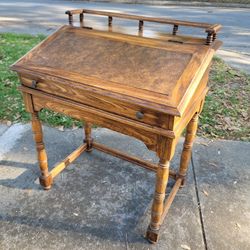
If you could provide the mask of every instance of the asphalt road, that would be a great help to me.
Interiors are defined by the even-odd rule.
[[[0,32],[12,32],[36,34],[39,33],[49,34],[61,25],[67,23],[67,16],[64,14],[65,10],[77,8],[88,8],[101,10],[125,12],[127,13],[154,16],[168,17],[178,19],[216,23],[221,23],[223,27],[219,37],[224,43],[219,53],[227,62],[234,66],[250,73],[250,9],[207,7],[157,6],[144,5],[126,4],[92,3],[81,1],[37,0],[38,1],[24,0],[0,0]],[[160,28],[157,24],[158,31],[167,31],[167,27],[162,24]],[[133,23],[119,23],[119,25],[124,25],[128,28],[132,28]],[[91,18],[92,24],[102,22],[98,19]],[[156,25],[154,24],[153,28],[156,29]],[[192,30],[182,30],[190,32]]]

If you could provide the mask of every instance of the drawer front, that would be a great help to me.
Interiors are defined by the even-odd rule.
[[[144,123],[162,128],[168,128],[168,115],[163,114],[155,112],[152,110],[145,109],[145,108],[110,97],[101,95],[91,91],[84,89],[84,86],[76,86],[70,85],[66,83],[60,83],[53,81],[43,80],[45,79],[34,80],[30,77],[24,76],[20,76],[20,79],[23,85],[48,93],[75,101],[106,111]]]
[[[111,114],[109,117],[104,114],[99,115],[95,113],[94,108],[87,109],[84,104],[80,104],[76,105],[74,103],[67,101],[63,101],[58,98],[52,98],[40,95],[36,95],[37,93],[32,94],[34,105],[34,110],[38,111],[42,108],[47,108],[54,111],[68,115],[76,119],[81,120],[88,121],[99,126],[107,128],[120,133],[134,137],[144,142],[147,147],[151,150],[156,150],[157,138],[158,138],[157,134],[153,131],[149,131],[149,129],[145,129],[147,125],[137,126],[133,123],[128,123],[122,119],[126,119],[127,118],[117,119],[113,119]],[[99,112],[105,112],[104,110]]]

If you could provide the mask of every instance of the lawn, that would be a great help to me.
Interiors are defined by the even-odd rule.
[[[220,59],[215,57],[213,61],[209,84],[210,90],[207,96],[203,111],[200,117],[199,135],[211,138],[220,138],[250,141],[250,122],[249,118],[250,82],[250,76],[232,68],[227,65]],[[9,66],[46,37],[42,35],[36,35],[38,36],[10,34],[4,33],[0,35],[0,121],[4,123],[28,122],[31,116],[25,111],[20,92],[17,89],[19,82],[15,73],[9,70]],[[65,128],[78,127],[82,126],[81,122],[75,120],[63,115],[47,110],[43,110],[40,114],[41,120],[48,125],[57,127],[61,129]]]

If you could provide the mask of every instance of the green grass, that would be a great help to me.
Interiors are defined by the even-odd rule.
[[[249,141],[250,139],[250,107],[249,103],[250,97],[250,76],[240,71],[233,69],[222,61],[220,58],[215,57],[213,61],[212,69],[210,73],[210,78],[209,83],[210,89],[205,102],[204,108],[200,118],[200,134],[211,137],[216,137],[228,139],[235,139]]]
[[[14,122],[27,122],[30,120],[30,116],[25,110],[20,91],[17,90],[17,86],[20,84],[16,74],[9,69],[9,66],[12,64],[37,44],[42,41],[46,37],[43,35],[39,35],[35,36],[19,34],[4,33],[0,35],[0,121],[5,122],[9,121]],[[65,126],[63,127],[81,126],[81,122],[72,119],[66,116],[47,110],[42,110],[40,113],[41,120],[47,124],[54,126]]]
[[[220,59],[215,56],[213,63],[209,82],[210,90],[207,96],[203,111],[200,118],[199,134],[211,138],[219,138],[243,140],[250,141],[250,135],[249,105],[250,95],[250,76],[231,68]],[[38,43],[46,37],[41,35],[36,36],[11,34],[4,33],[0,35],[0,122],[28,122],[31,116],[25,111],[20,92],[16,89],[19,83],[17,75],[8,68],[13,63]],[[40,117],[43,122],[51,126],[71,128],[72,127],[81,127],[82,123],[63,115],[47,110],[40,111]]]

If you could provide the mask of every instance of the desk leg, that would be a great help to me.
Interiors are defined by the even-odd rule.
[[[85,133],[85,137],[84,142],[87,143],[87,150],[85,151],[90,152],[92,151],[93,138],[92,140],[91,133],[91,123],[87,122],[85,122],[85,128],[84,126]]]
[[[151,243],[155,243],[158,241],[160,228],[164,209],[164,204],[166,188],[168,182],[169,174],[169,170],[170,160],[173,154],[173,140],[164,138],[162,142],[160,142],[160,149],[158,153],[158,154],[160,158],[156,175],[156,181],[154,198],[152,207],[151,216],[151,221],[149,226],[147,230],[146,237]]]
[[[35,113],[32,113],[32,128],[34,136],[34,140],[36,144],[37,153],[39,165],[41,171],[41,175],[39,179],[41,184],[45,190],[47,190],[51,188],[52,180],[52,178],[48,170],[47,153],[46,155],[45,147],[43,142],[43,138],[42,127],[40,121],[38,117],[38,113],[37,112],[33,112]]]
[[[198,124],[198,113],[195,113],[191,120],[190,121],[187,126],[184,144],[183,143],[183,148],[181,156],[180,166],[178,175],[181,179],[182,177],[182,187],[185,183],[186,175],[190,161],[192,152],[192,148],[194,140],[196,135]]]

